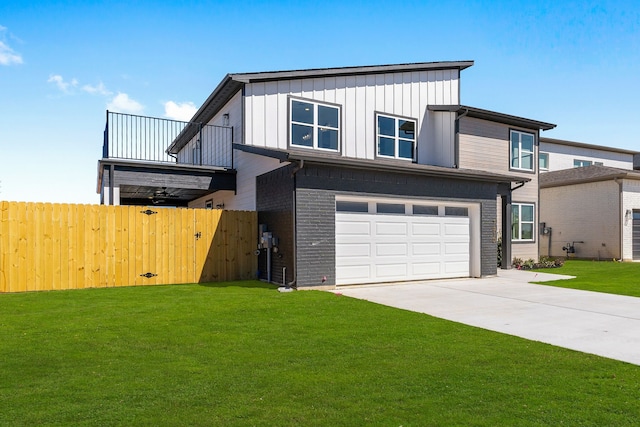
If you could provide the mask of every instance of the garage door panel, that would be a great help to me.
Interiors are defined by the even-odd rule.
[[[444,246],[444,252],[443,250],[444,255],[449,255],[454,254],[452,255],[462,254],[467,255],[469,250],[469,242],[462,242],[460,243],[446,243],[442,246]]]
[[[412,266],[412,271],[414,276],[435,276],[440,274],[441,268],[441,264],[439,260],[431,262],[427,262],[413,263]]]
[[[371,245],[367,243],[351,243],[343,242],[336,247],[336,257],[367,257],[367,258],[371,256]]]
[[[468,221],[461,223],[448,223],[444,224],[444,234],[447,236],[466,236],[468,239],[469,233],[469,226]]]
[[[336,235],[345,236],[369,236],[371,233],[371,223],[368,221],[336,221]]]
[[[376,244],[376,256],[380,257],[389,256],[404,256],[405,258],[408,253],[407,244],[405,243],[384,243],[380,244]]]
[[[415,256],[436,255],[440,254],[441,250],[441,246],[439,242],[433,243],[415,243],[411,244],[412,248],[411,254]]]
[[[375,225],[376,235],[381,236],[387,235],[392,236],[400,236],[398,235],[406,236],[408,231],[408,224],[404,223],[392,222],[388,222],[376,222]]]
[[[341,274],[341,278],[345,284],[358,283],[361,279],[363,277],[371,276],[371,268],[368,264],[366,265],[343,266],[340,270]]]
[[[464,277],[469,277],[469,217],[429,216],[336,212],[336,284],[352,284]]]
[[[432,224],[418,223],[413,222],[412,227],[412,232],[414,236],[439,236],[441,232],[441,224],[436,223],[436,224],[430,223]]]
[[[407,276],[407,263],[396,263],[394,264],[379,264],[375,266],[376,276],[379,278],[383,278],[387,279],[392,278],[396,278],[399,280]]]
[[[445,263],[445,272],[448,274],[461,274],[468,275],[469,269],[468,264],[469,266],[468,261],[461,261],[457,262],[449,262]]]

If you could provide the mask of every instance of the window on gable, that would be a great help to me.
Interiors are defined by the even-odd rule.
[[[576,159],[575,158],[573,163],[574,167],[583,167],[590,166],[592,165],[592,161]]]
[[[522,204],[512,203],[512,241],[534,241],[534,224],[535,208],[533,204]]]
[[[334,151],[339,151],[340,118],[340,111],[338,107],[314,102],[291,99],[290,112],[291,112],[290,121],[291,126],[290,133],[290,143],[292,146],[303,147]]]
[[[540,152],[539,155],[539,169],[542,170],[549,170],[549,154],[547,153]]]
[[[534,170],[534,134],[511,130],[511,151],[510,155],[511,161],[511,168],[530,171]]]
[[[416,139],[415,131],[416,127],[416,121],[414,120],[378,114],[376,116],[376,133],[377,155],[381,157],[387,157],[391,158],[413,160],[415,151]]]

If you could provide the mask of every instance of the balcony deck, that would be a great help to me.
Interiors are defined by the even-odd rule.
[[[235,171],[233,167],[233,128],[227,127],[108,112],[104,134],[103,155],[99,162],[98,191],[104,204],[165,204],[171,206],[186,206],[189,202],[219,190],[235,190]],[[188,134],[188,143],[178,152],[174,154],[167,149],[178,139],[185,139]]]

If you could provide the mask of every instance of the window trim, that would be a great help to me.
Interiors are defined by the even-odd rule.
[[[415,118],[391,114],[379,111],[374,111],[374,130],[375,158],[400,160],[404,161],[417,162],[417,138],[418,120]],[[383,155],[379,154],[379,146],[378,119],[381,116],[395,120],[396,126],[394,126],[394,131],[397,132],[397,120],[403,120],[412,121],[414,124],[414,134],[412,152],[412,158],[399,157],[399,141],[409,141],[407,138],[401,138],[398,134],[394,135],[394,156]],[[383,137],[392,138],[387,135],[383,135]]]
[[[287,113],[288,117],[287,124],[287,144],[289,149],[317,150],[329,153],[335,153],[340,154],[342,150],[342,106],[338,104],[311,99],[293,96],[288,96],[288,109]],[[308,103],[314,105],[314,123],[312,124],[292,121],[292,115],[293,111],[292,106],[293,101]],[[296,145],[292,143],[292,124],[297,124],[307,126],[313,127],[313,146]],[[333,108],[338,109],[338,127],[334,128],[326,126],[321,126],[317,124],[318,116],[318,106]],[[318,147],[318,129],[323,128],[337,131],[338,140],[336,149],[331,149]]]
[[[545,171],[549,171],[549,154],[550,153],[546,152],[539,151],[538,156],[538,164],[539,170]],[[544,168],[541,166],[542,162],[540,162],[540,156],[541,156],[544,155],[546,156],[546,160],[547,166],[548,167]]]
[[[509,129],[508,150],[509,171],[510,170],[518,171],[528,173],[536,173],[537,162],[536,153],[537,139],[538,134],[533,132],[529,132],[519,129],[515,129],[511,128],[513,129]],[[531,135],[533,138],[533,151],[531,152],[532,158],[532,167],[530,168],[512,167],[512,136],[514,133]],[[522,142],[520,137],[519,142],[519,163],[521,166],[522,160]]]
[[[513,220],[511,225],[512,229],[511,234],[511,243],[536,243],[536,224],[537,210],[535,202],[517,202],[513,201],[511,205],[512,205],[512,211],[514,206],[519,206],[519,218],[523,217],[522,216],[522,206],[529,206],[533,207],[533,221],[525,221],[526,224],[532,223],[532,239],[525,239],[519,238],[517,239],[513,237],[513,228],[514,224]],[[522,237],[522,229],[523,228],[519,227],[519,236]],[[520,220],[520,224],[524,223]],[[513,218],[513,213],[511,213],[512,217]]]

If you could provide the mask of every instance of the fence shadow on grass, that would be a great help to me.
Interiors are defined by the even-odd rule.
[[[274,290],[278,288],[278,285],[271,284],[266,282],[262,282],[257,280],[247,280],[243,281],[219,282],[213,282],[201,283],[197,284],[200,286],[212,288],[226,288],[230,287],[249,288],[258,288]]]

